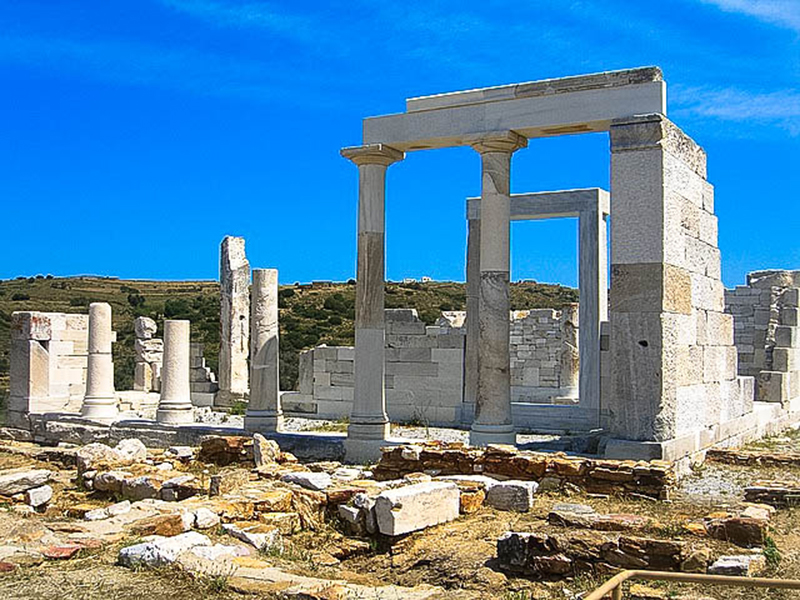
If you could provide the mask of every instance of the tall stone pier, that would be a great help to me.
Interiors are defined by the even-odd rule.
[[[388,166],[404,158],[404,154],[391,147],[377,144],[343,149],[342,155],[355,163],[359,170],[358,230],[357,255],[357,276],[355,318],[354,400],[345,448],[348,460],[356,462],[376,459],[380,454],[380,448],[388,437],[390,428],[385,406],[385,329],[384,306],[385,264],[385,181]]]
[[[164,324],[164,350],[161,387],[161,395],[157,412],[157,422],[164,424],[189,424],[193,422],[193,409],[191,401],[190,382],[190,322],[186,320],[166,320]]]
[[[470,444],[485,445],[489,443],[515,443],[516,437],[511,414],[509,331],[510,296],[509,291],[510,253],[510,167],[512,153],[527,145],[527,139],[512,131],[481,137],[471,145],[481,155],[482,175],[480,240],[480,281],[478,309],[478,374],[475,414],[470,433]]]
[[[111,309],[110,305],[106,303],[91,303],[89,308],[88,333],[88,360],[86,386],[86,391],[81,410],[81,414],[84,418],[105,423],[111,423],[117,419],[118,413],[114,387],[114,368],[112,354],[112,343],[114,339],[114,334],[112,330]]]
[[[244,421],[247,431],[277,431],[283,422],[279,391],[279,350],[278,271],[274,269],[253,269],[251,308],[250,394],[248,406]]]
[[[245,253],[245,241],[243,237],[226,236],[222,242],[220,252],[220,344],[218,377],[219,381],[219,390],[215,399],[215,405],[229,406],[234,402],[245,398],[249,389],[248,376],[249,325],[250,303],[249,287],[250,281],[250,266]]]

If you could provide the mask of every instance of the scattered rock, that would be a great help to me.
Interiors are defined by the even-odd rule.
[[[250,554],[250,550],[242,546],[231,546],[220,544],[215,544],[212,546],[198,546],[192,547],[189,551],[197,557],[212,561],[216,561],[222,558],[228,557],[247,556]]]
[[[710,564],[712,556],[710,550],[706,548],[698,548],[687,552],[680,566],[680,570],[684,572],[697,573],[706,573],[709,564]]]
[[[113,504],[106,508],[106,510],[111,517],[119,516],[130,512],[131,508],[131,503],[128,499],[119,503]]]
[[[161,487],[161,498],[166,501],[180,501],[204,492],[195,476],[190,474],[187,474],[164,481]]]
[[[199,546],[212,546],[211,540],[206,536],[196,532],[189,532],[167,538],[159,537],[149,541],[124,548],[119,552],[118,561],[121,565],[128,567],[144,566],[151,567],[161,566],[173,563],[181,553]]]
[[[131,527],[132,533],[143,537],[145,536],[156,535],[164,537],[170,537],[180,535],[186,531],[186,526],[183,518],[180,513],[172,513],[174,514],[159,515],[138,520]]]
[[[126,464],[131,464],[144,461],[147,457],[147,448],[139,439],[133,438],[129,438],[120,441],[114,449],[119,461]]]
[[[754,547],[762,545],[767,533],[768,521],[760,519],[747,518],[743,517],[731,517],[729,518],[714,519],[706,522],[706,529],[709,536],[716,539],[727,541],[742,547]]]
[[[226,470],[211,476],[209,488],[209,495],[214,496],[225,495],[250,482],[250,474],[246,471],[239,469]]]
[[[498,510],[505,511],[527,512],[532,508],[534,500],[534,495],[538,488],[538,483],[531,481],[519,481],[511,480],[500,482],[490,488],[487,493],[485,503],[490,506]]]
[[[51,546],[45,549],[41,552],[44,557],[53,560],[58,560],[69,559],[75,556],[83,547],[77,544],[70,544],[66,545],[61,545]]]
[[[52,475],[52,471],[45,469],[39,469],[20,468],[0,471],[0,495],[9,497],[19,493],[25,492],[30,489],[44,486],[50,479]]]
[[[708,569],[708,573],[716,575],[751,576],[757,575],[765,569],[766,565],[766,561],[763,555],[759,554],[752,554],[750,555],[740,555],[720,556]]]
[[[281,451],[279,445],[273,440],[267,440],[262,434],[256,433],[253,436],[253,456],[256,468],[271,464],[278,463],[281,457]]]
[[[202,507],[193,512],[195,517],[194,526],[199,529],[209,529],[218,526],[220,522],[220,518],[216,513],[206,508]]]
[[[121,488],[121,492],[122,496],[133,501],[151,498],[160,498],[161,482],[150,476],[140,476],[123,480]]]
[[[483,489],[465,490],[462,489],[460,495],[460,512],[463,514],[472,514],[478,511],[482,507],[486,497],[486,493]]]
[[[297,472],[284,474],[280,480],[289,483],[293,483],[307,489],[315,491],[323,491],[332,485],[331,476],[326,473],[320,472],[316,473],[312,472]]]
[[[379,531],[385,535],[396,536],[453,520],[459,517],[460,495],[457,485],[449,482],[427,482],[385,491],[376,497],[374,510]]]
[[[226,466],[231,464],[253,462],[253,439],[248,436],[214,436],[204,439],[201,443],[198,459],[202,462],[211,463],[221,466]]]
[[[95,470],[100,466],[108,467],[129,465],[138,462],[143,462],[147,457],[147,450],[143,443],[135,438],[123,439],[113,448],[101,443],[91,443],[80,448],[76,454],[76,458],[79,476],[90,470]]]
[[[280,531],[261,524],[249,522],[238,522],[236,523],[223,524],[223,528],[229,535],[254,547],[258,550],[283,549],[283,540]]]
[[[53,495],[53,490],[51,486],[47,485],[45,485],[30,489],[25,492],[25,502],[33,508],[38,508],[48,503],[51,499]]]
[[[260,522],[269,527],[276,529],[285,535],[290,535],[297,532],[301,529],[301,521],[299,515],[293,512],[282,512],[280,513],[261,513],[259,517]]]
[[[126,478],[131,477],[131,474],[123,471],[107,471],[99,473],[94,477],[93,484],[94,490],[109,492],[118,494],[122,492],[122,485]]]
[[[194,458],[195,454],[194,449],[189,446],[170,446],[164,453],[166,457],[182,461],[183,462],[189,462]]]

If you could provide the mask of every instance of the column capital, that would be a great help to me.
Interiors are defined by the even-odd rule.
[[[346,147],[341,149],[340,154],[358,165],[375,164],[387,166],[404,159],[405,153],[390,146],[378,143],[379,144],[369,144],[361,146]]]
[[[467,138],[468,144],[476,151],[481,154],[492,152],[499,152],[512,153],[519,149],[527,147],[528,139],[512,130],[502,131],[475,135]]]

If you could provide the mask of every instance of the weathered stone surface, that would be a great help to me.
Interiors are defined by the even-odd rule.
[[[39,487],[28,489],[25,493],[25,502],[34,508],[38,508],[48,503],[51,499],[53,495],[53,490],[51,486],[47,485],[44,485]]]
[[[139,439],[131,438],[122,440],[113,448],[101,443],[93,443],[85,445],[78,450],[76,456],[79,475],[88,470],[96,470],[101,466],[105,467],[122,466],[144,461],[147,457],[147,449]]]
[[[126,479],[131,477],[130,473],[123,471],[105,471],[97,474],[93,480],[93,486],[95,490],[116,493],[121,493],[123,483]]]
[[[534,500],[534,495],[539,486],[536,482],[528,481],[519,481],[511,480],[501,482],[493,486],[488,490],[485,501],[487,505],[498,510],[506,511],[527,512],[532,508]]]
[[[731,517],[709,520],[706,524],[706,529],[710,537],[730,542],[742,547],[754,547],[762,545],[768,530],[768,521],[760,519],[741,517]]]
[[[444,482],[430,482],[412,485],[382,492],[375,500],[375,514],[380,532],[386,535],[394,536],[422,529],[459,518],[460,496],[458,488],[455,484]]]
[[[121,549],[117,561],[122,565],[130,568],[139,566],[152,567],[163,566],[174,562],[180,554],[197,546],[211,546],[212,544],[208,537],[196,532],[188,532],[169,538],[161,538]]]
[[[209,529],[217,526],[220,522],[220,517],[215,513],[207,508],[201,507],[194,511],[194,515],[195,519],[194,526],[199,529]]]
[[[288,473],[282,476],[281,480],[287,483],[293,483],[307,489],[318,491],[323,491],[332,485],[331,476],[326,473],[302,472]]]
[[[185,462],[191,461],[194,457],[195,453],[193,448],[189,446],[171,446],[165,450],[165,456]]]
[[[15,469],[0,471],[0,495],[9,497],[26,491],[30,489],[43,486],[51,479],[52,472],[46,469],[36,469],[20,468]]]
[[[486,493],[483,489],[477,488],[469,491],[462,489],[460,493],[460,512],[463,514],[471,514],[477,512],[482,507],[486,497]]]
[[[720,556],[708,569],[708,573],[715,575],[752,576],[756,576],[764,570],[766,566],[766,561],[763,555],[759,554],[752,554],[750,555],[742,555]]]
[[[202,440],[197,458],[202,462],[217,464],[219,466],[225,466],[237,463],[248,463],[253,461],[253,442],[252,438],[245,436],[215,436]]]
[[[150,476],[142,476],[138,477],[123,479],[120,493],[125,498],[134,501],[150,498],[160,498],[161,485],[160,481]]]
[[[789,481],[784,482],[778,481],[772,481],[768,482],[757,482],[753,485],[745,488],[745,501],[771,505],[777,507],[785,507],[791,505],[800,494],[800,483]]]
[[[282,454],[279,445],[273,440],[267,440],[262,434],[255,433],[253,437],[253,455],[256,468],[279,462]]]
[[[214,496],[227,494],[250,482],[250,474],[246,471],[239,469],[223,471],[210,477],[209,495]]]
[[[233,546],[229,546],[221,544],[215,544],[212,546],[194,546],[188,551],[192,554],[200,558],[211,561],[219,561],[225,558],[229,557],[248,556],[251,552],[248,548],[239,545]]]
[[[245,239],[240,237],[227,236],[223,239],[220,249],[220,320],[221,328],[219,362],[219,394],[224,405],[236,399],[244,397],[248,389],[248,364],[250,304],[249,284],[250,280],[250,267],[245,254]]]
[[[283,541],[281,533],[278,529],[258,523],[246,522],[233,523],[223,524],[223,528],[229,535],[254,547],[258,550],[266,550],[283,547]]]
[[[180,513],[161,515],[150,517],[137,521],[132,525],[131,530],[134,534],[141,536],[157,535],[167,537],[177,536],[183,533],[186,529],[184,521]]]
[[[157,323],[152,319],[145,316],[141,316],[134,319],[134,330],[136,338],[143,339],[149,339],[153,338],[157,331]]]
[[[164,481],[161,488],[161,495],[162,499],[170,501],[180,501],[195,495],[205,493],[200,481],[194,475],[186,474]]]
[[[276,529],[285,535],[290,535],[301,530],[301,520],[298,513],[292,512],[270,512],[268,513],[260,513],[259,517],[259,521],[267,527]]]

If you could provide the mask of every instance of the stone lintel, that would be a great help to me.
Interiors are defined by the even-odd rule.
[[[608,191],[598,188],[586,188],[582,189],[552,191],[548,191],[510,195],[510,216],[512,221],[532,220],[571,217],[579,217],[581,212],[593,210],[597,210],[605,216],[609,214],[610,206]],[[481,197],[472,197],[467,199],[467,220],[479,220],[481,216]]]
[[[493,152],[512,153],[527,146],[527,138],[513,131],[499,131],[473,136],[469,136],[466,140],[469,145],[476,151],[482,154]]]
[[[662,263],[639,263],[637,264],[614,264],[611,270],[612,280],[610,294],[610,311],[615,312],[625,312],[676,313],[688,315],[692,313],[692,287],[690,274],[682,268]]]
[[[406,112],[413,112],[520,98],[527,98],[557,95],[590,90],[603,89],[663,81],[663,74],[659,67],[650,66],[582,75],[547,79],[535,81],[424,96],[410,98],[406,100]]]
[[[632,116],[613,120],[610,129],[611,153],[654,148],[660,148],[680,158],[701,177],[706,178],[707,174],[707,165],[706,154],[703,148],[664,115],[652,114]]]
[[[339,154],[358,165],[373,164],[388,166],[396,162],[404,159],[404,152],[384,144],[377,143],[342,148]]]

